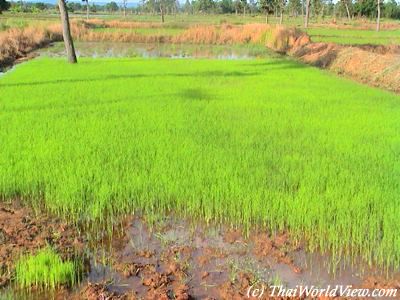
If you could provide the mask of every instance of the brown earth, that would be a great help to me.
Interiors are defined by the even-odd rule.
[[[149,225],[145,218],[132,216],[124,220],[123,234],[118,238],[106,239],[98,243],[104,248],[98,250],[113,249],[101,255],[92,253],[90,268],[82,284],[74,288],[63,287],[50,296],[55,299],[128,299],[246,299],[249,286],[264,286],[266,290],[264,296],[258,299],[273,299],[267,294],[274,268],[284,268],[293,274],[291,284],[297,284],[308,277],[303,277],[304,267],[299,265],[298,255],[303,252],[304,247],[301,243],[293,242],[286,231],[274,234],[264,231],[254,230],[245,236],[241,230],[217,225],[205,225],[199,222],[180,221],[166,217],[154,226]],[[32,253],[48,244],[52,245],[64,258],[69,258],[88,249],[86,241],[77,235],[73,227],[58,219],[42,214],[36,214],[16,201],[12,204],[0,203],[0,260],[3,271],[2,286],[7,285],[10,280],[15,259],[22,253]],[[400,288],[400,273],[388,279],[384,276],[368,275],[358,286],[365,288]],[[28,299],[43,299],[48,297],[31,290]],[[316,276],[315,281],[319,282],[320,278]]]
[[[60,219],[50,217],[44,214],[35,214],[31,209],[21,206],[18,201],[14,201],[12,205],[0,201],[0,287],[7,285],[13,275],[13,267],[15,262],[21,255],[29,253],[34,253],[39,249],[43,248],[47,245],[51,245],[64,259],[68,259],[80,254],[83,250],[84,245],[83,240],[77,233],[75,229]]]
[[[293,49],[289,54],[304,62],[318,67],[325,68],[339,75],[343,75],[360,82],[373,86],[382,88],[399,93],[400,91],[400,54],[399,47],[390,46],[386,47],[361,47],[341,46],[330,43],[311,43],[297,49]]]

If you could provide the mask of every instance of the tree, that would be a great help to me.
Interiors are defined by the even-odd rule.
[[[380,31],[380,23],[381,9],[380,11],[381,5],[381,0],[377,0],[377,18],[376,31]]]
[[[300,0],[289,0],[288,9],[289,9],[292,16],[297,17],[298,13],[301,9],[301,6],[302,4]]]
[[[164,0],[158,0],[159,4],[160,13],[161,17],[161,22],[164,23],[165,21],[165,16],[164,18],[165,10],[165,5]]]
[[[89,2],[88,4],[89,0],[83,0],[81,1],[86,3],[86,18],[88,22],[89,18],[89,10],[90,12],[89,7]]]
[[[245,18],[246,14],[247,0],[240,0],[243,7],[243,15]]]
[[[77,60],[74,46],[71,34],[69,18],[68,14],[67,7],[65,0],[58,0],[60,15],[63,31],[63,37],[66,50],[67,54],[68,61],[71,63],[77,63]]]
[[[106,4],[106,6],[105,6],[107,11],[111,12],[115,12],[118,11],[118,6],[116,2],[112,1],[112,2]]]
[[[10,3],[5,0],[0,0],[0,14],[4,11],[8,10],[10,7],[11,6]]]
[[[271,10],[272,10],[273,4],[273,0],[260,0],[259,3],[260,8],[265,14],[265,21],[268,25],[268,16]]]
[[[127,2],[127,0],[122,0],[123,14],[125,18],[126,16]]]
[[[396,1],[397,0],[389,0],[384,6],[384,16],[388,18],[396,19],[400,19],[400,4],[398,5]]]
[[[191,0],[186,0],[185,4],[184,5],[183,9],[186,14],[191,14],[193,13],[193,9],[192,4],[190,1]]]
[[[41,11],[43,11],[47,9],[47,8],[46,4],[41,2],[34,3],[34,6],[33,6],[36,10]]]
[[[350,13],[348,0],[342,0],[343,3],[346,9],[346,10],[348,21],[351,21],[351,15]]]
[[[234,0],[234,3],[233,3],[235,11],[235,15],[238,15],[238,13],[241,7],[241,0]]]
[[[286,0],[278,0],[278,3],[277,4],[279,8],[280,16],[279,20],[279,24],[282,24],[283,22],[283,12],[285,8],[286,4]]]
[[[305,15],[304,27],[307,28],[308,28],[309,18],[310,12],[310,8],[311,4],[310,0],[306,0]]]

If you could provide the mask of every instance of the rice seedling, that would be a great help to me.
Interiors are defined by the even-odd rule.
[[[77,271],[77,263],[69,261],[63,262],[59,255],[54,250],[48,247],[39,251],[34,255],[29,255],[21,257],[16,264],[16,282],[20,288],[25,288],[36,287],[46,289],[54,289],[58,287],[62,284],[66,284],[72,286],[76,281],[78,276]]]
[[[399,44],[400,42],[400,30],[389,30],[378,32],[372,29],[368,30],[356,29],[348,29],[326,28],[312,28],[307,30],[307,32],[311,37],[314,42],[328,42],[347,45],[370,44],[376,45]]]
[[[334,257],[361,257],[365,262],[387,267],[399,267],[400,257],[400,209],[398,202],[400,175],[399,151],[400,147],[400,104],[398,95],[367,87],[285,59],[246,60],[224,61],[220,60],[158,59],[82,59],[78,65],[68,65],[59,59],[40,59],[21,65],[0,79],[0,196],[5,199],[19,197],[36,207],[44,205],[47,210],[77,223],[86,224],[96,230],[103,226],[111,228],[122,214],[138,210],[149,215],[173,212],[178,216],[250,228],[255,224],[274,231],[288,229],[294,238],[307,240],[310,251],[330,251]]]

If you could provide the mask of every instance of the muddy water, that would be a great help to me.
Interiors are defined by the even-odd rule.
[[[301,285],[317,286],[322,288],[331,285],[352,285],[356,287],[364,286],[364,275],[377,275],[371,270],[365,270],[364,274],[356,267],[352,268],[345,264],[339,265],[334,270],[330,263],[333,257],[307,253],[302,243],[293,242],[288,234],[284,232],[273,235],[265,231],[254,231],[245,237],[240,230],[236,230],[220,225],[207,225],[197,221],[186,221],[164,216],[148,218],[136,215],[127,217],[119,231],[113,237],[96,242],[95,247],[90,247],[87,240],[83,246],[88,256],[88,264],[81,283],[73,288],[64,288],[53,292],[23,291],[14,288],[12,282],[6,289],[0,290],[0,299],[122,299],[135,299],[139,298],[158,299],[200,299],[211,297],[215,299],[242,299],[249,287],[254,284],[267,286],[280,285],[291,288]],[[5,228],[11,241],[14,236],[11,229],[20,226],[20,232],[27,228],[26,234],[32,234],[31,230],[43,223],[44,227],[52,218],[31,219],[35,227],[20,224],[19,219],[24,220],[26,215],[31,215],[30,210],[18,209],[3,209],[3,213],[12,218],[16,225]],[[34,243],[47,240],[41,237],[43,230],[37,230]],[[75,234],[69,234],[72,241]],[[335,276],[331,271],[336,270]]]
[[[260,45],[236,45],[220,46],[180,44],[158,44],[124,43],[98,42],[77,42],[75,46],[78,57],[138,57],[153,58],[158,57],[181,58],[209,58],[226,59],[230,60],[235,59],[249,59],[270,57],[275,54],[264,47]],[[62,43],[56,43],[50,47],[39,50],[41,56],[60,57],[65,56],[65,51]]]
[[[146,281],[156,274],[160,276],[166,275],[168,279],[165,283],[167,290],[174,294],[176,285],[185,286],[189,296],[195,299],[203,299],[210,297],[217,299],[229,299],[234,295],[243,295],[251,284],[255,284],[267,286],[280,285],[291,288],[301,285],[324,287],[336,285],[351,285],[355,287],[365,287],[364,280],[366,276],[379,276],[380,272],[372,269],[361,269],[360,265],[352,266],[343,262],[332,267],[332,256],[308,253],[301,244],[293,243],[286,233],[272,235],[264,231],[251,233],[247,238],[238,230],[233,230],[223,226],[207,225],[197,222],[193,223],[171,218],[158,218],[154,226],[149,226],[145,218],[131,217],[125,228],[125,236],[112,242],[113,252],[110,256],[114,262],[106,266],[101,263],[94,264],[94,259],[87,280],[91,282],[111,282],[107,287],[107,291],[122,295],[134,292],[135,296],[142,297],[148,296],[149,291],[160,291],[156,281],[153,285],[147,285]],[[153,266],[154,270],[149,274],[142,271],[148,266]],[[132,273],[131,265],[135,266]]]

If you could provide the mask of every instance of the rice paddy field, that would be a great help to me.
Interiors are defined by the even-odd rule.
[[[398,95],[358,84],[284,58],[270,58],[254,60],[176,59],[145,59],[139,58],[99,59],[81,58],[78,65],[68,65],[63,59],[41,58],[20,65],[0,78],[0,194],[4,201],[19,199],[37,209],[43,208],[72,222],[96,230],[111,228],[123,214],[139,211],[149,215],[157,215],[169,212],[181,217],[209,222],[229,224],[247,229],[258,227],[278,231],[288,229],[294,239],[307,241],[307,250],[331,253],[332,260],[361,258],[364,262],[388,269],[398,268],[400,261],[400,208],[398,198],[400,191],[400,99]]]
[[[396,29],[388,30],[377,32],[375,30],[357,29],[348,29],[326,28],[320,27],[322,28],[311,28],[306,31],[311,37],[313,42],[327,42],[345,45],[396,45],[400,44],[400,29]]]

